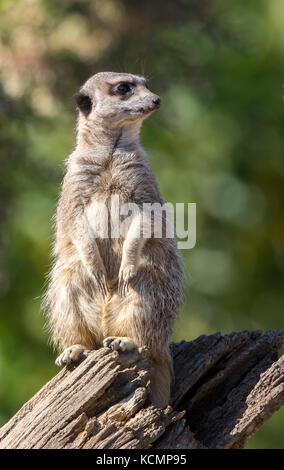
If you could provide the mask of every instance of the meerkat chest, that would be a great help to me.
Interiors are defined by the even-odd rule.
[[[137,198],[137,194],[141,192],[145,187],[146,179],[145,175],[137,172],[135,166],[130,164],[123,167],[116,167],[107,169],[101,172],[99,176],[94,180],[92,190],[92,202],[105,200],[106,204],[114,195],[118,196],[124,202],[132,202]]]
[[[100,238],[108,238],[110,232],[117,232],[113,229],[127,217],[129,204],[135,205],[137,210],[141,209],[144,202],[160,202],[160,196],[156,182],[150,169],[142,161],[137,160],[133,161],[124,161],[119,164],[113,164],[100,173],[93,183],[92,193],[85,210],[88,221],[93,232]]]
[[[94,190],[85,209],[85,213],[92,233],[98,238],[109,238],[111,227],[115,227],[119,224],[121,217],[121,207],[125,204],[133,201],[135,191],[133,177],[121,177],[121,175],[116,172],[106,171],[99,176],[94,183]]]

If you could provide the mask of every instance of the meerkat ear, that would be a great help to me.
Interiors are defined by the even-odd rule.
[[[80,111],[86,116],[91,112],[92,106],[92,102],[91,98],[87,95],[81,92],[78,92],[75,97],[77,106]]]

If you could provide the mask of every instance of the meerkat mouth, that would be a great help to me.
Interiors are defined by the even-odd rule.
[[[136,109],[132,109],[130,108],[125,111],[132,115],[143,114],[149,114],[153,112],[153,111],[159,107],[156,106],[152,106],[154,107],[141,107]]]

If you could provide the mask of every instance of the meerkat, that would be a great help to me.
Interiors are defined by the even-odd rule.
[[[143,238],[138,228],[141,224],[143,203],[155,203],[164,204],[150,166],[149,158],[139,143],[141,125],[160,105],[160,97],[149,90],[145,78],[127,73],[101,72],[91,77],[81,88],[76,97],[77,107],[79,111],[75,151],[66,160],[66,170],[56,214],[56,234],[53,252],[54,261],[49,277],[49,283],[45,298],[52,339],[61,352],[55,363],[60,366],[77,361],[84,350],[108,347],[118,351],[124,351],[146,346],[150,349],[153,369],[150,388],[152,403],[159,408],[169,404],[171,390],[172,362],[169,350],[169,342],[176,313],[182,298],[182,265],[174,237],[163,236],[156,238],[152,235]],[[115,195],[121,203],[135,203],[138,209],[129,226],[127,233],[116,237],[102,236],[99,229],[101,221],[101,203],[110,206],[110,198]],[[116,222],[112,219],[108,221],[108,228]]]

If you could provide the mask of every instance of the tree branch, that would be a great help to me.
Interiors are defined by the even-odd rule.
[[[284,402],[284,362],[283,357],[277,361],[277,351],[283,344],[283,331],[269,331],[262,335],[260,331],[244,331],[223,336],[219,333],[208,336],[203,335],[190,342],[183,341],[171,345],[176,377],[170,406],[163,410],[157,409],[149,404],[149,392],[151,361],[147,348],[123,353],[104,348],[86,353],[79,365],[63,369],[32,398],[19,411],[0,431],[0,448],[110,448],[145,449],[150,447],[158,449],[195,448],[243,448],[248,440]]]

